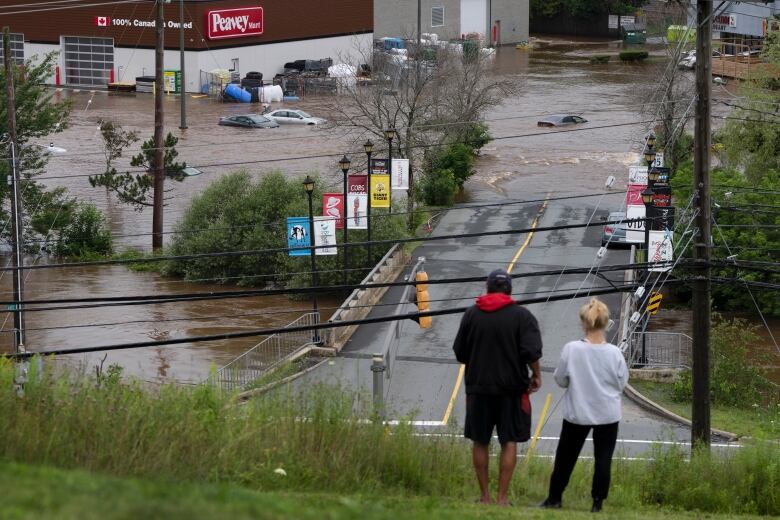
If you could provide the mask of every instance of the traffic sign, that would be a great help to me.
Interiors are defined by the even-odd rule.
[[[656,292],[651,292],[646,308],[647,312],[651,315],[656,315],[661,306],[661,302],[663,298],[663,294]]]

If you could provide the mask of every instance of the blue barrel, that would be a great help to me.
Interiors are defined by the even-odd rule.
[[[250,103],[252,98],[251,93],[244,90],[239,85],[233,84],[229,84],[226,88],[224,94],[229,97],[234,99],[240,102],[246,103]]]

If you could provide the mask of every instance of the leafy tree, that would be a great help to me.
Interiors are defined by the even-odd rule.
[[[122,202],[132,205],[136,211],[141,211],[146,207],[153,207],[154,163],[155,150],[153,137],[143,143],[141,152],[133,157],[130,162],[131,166],[144,168],[144,173],[135,173],[128,171],[119,174],[114,164],[123,154],[126,148],[138,140],[137,133],[123,130],[121,126],[109,121],[102,121],[100,126],[101,136],[103,140],[106,168],[104,173],[89,177],[89,182],[93,187],[102,186],[115,193]],[[186,167],[186,163],[179,163],[174,160],[178,157],[178,152],[175,147],[179,140],[169,132],[164,141],[164,168],[166,176],[180,182],[184,179],[182,172]]]
[[[472,148],[463,144],[458,143],[449,146],[442,152],[438,154],[434,160],[434,169],[441,170],[450,170],[459,188],[462,188],[468,178],[474,174],[474,170],[475,156]]]
[[[433,206],[452,206],[458,187],[453,171],[449,169],[438,169],[425,174],[421,184],[422,196],[426,204]]]
[[[38,237],[46,237],[54,231],[67,225],[73,202],[67,195],[66,190],[61,188],[49,189],[34,180],[43,172],[48,160],[43,148],[33,142],[38,139],[60,132],[67,127],[72,104],[69,100],[55,100],[53,92],[46,88],[45,81],[53,72],[57,57],[57,53],[49,53],[38,61],[36,56],[28,59],[22,67],[14,67],[14,75],[18,166],[22,180],[20,187],[24,209],[24,227],[25,237],[28,241],[36,241]],[[0,66],[0,136],[8,133],[8,121],[5,68]],[[9,161],[4,160],[0,162],[0,200],[7,200],[9,196],[9,185],[7,181],[11,171]],[[11,158],[11,148],[7,139],[0,139],[0,154],[5,158]],[[9,222],[9,209],[3,204],[0,208],[0,221]],[[10,240],[10,225],[0,226],[0,237]]]

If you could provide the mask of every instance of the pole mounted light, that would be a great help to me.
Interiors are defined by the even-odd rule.
[[[384,130],[384,135],[386,139],[390,141],[394,140],[397,136],[397,133],[394,127],[389,127],[388,129]]]
[[[651,205],[652,204],[655,193],[651,188],[646,188],[645,190],[641,192],[641,196],[644,204],[646,207]]]
[[[315,181],[308,175],[307,175],[303,182],[303,184],[304,188],[307,193],[308,194],[312,194],[314,190],[315,185]]]
[[[348,174],[347,173],[351,165],[351,162],[349,158],[345,155],[344,155],[340,161],[338,162],[340,168],[344,174]]]
[[[648,165],[648,169],[654,162],[656,157],[656,151],[652,148],[654,147],[648,143],[648,145],[645,150],[644,154],[644,158]]]
[[[650,147],[654,147],[656,142],[656,137],[655,133],[651,130],[646,136],[646,141],[648,146]]]
[[[657,169],[651,168],[648,173],[648,179],[650,188],[651,187],[660,179],[660,176],[661,172]]]
[[[366,154],[371,154],[373,151],[374,143],[369,139],[364,143],[363,147]]]

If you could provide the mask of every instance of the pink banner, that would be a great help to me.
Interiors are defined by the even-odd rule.
[[[325,193],[323,196],[323,201],[322,205],[323,211],[323,216],[329,217],[335,220],[336,229],[343,229],[345,216],[344,209],[344,196],[340,193]]]
[[[644,205],[641,194],[647,187],[645,184],[629,184],[626,197],[626,206],[642,206]]]

